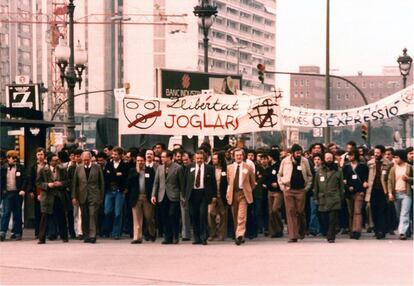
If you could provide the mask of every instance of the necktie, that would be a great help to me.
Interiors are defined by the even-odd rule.
[[[239,189],[239,181],[240,171],[240,167],[238,164],[237,167],[234,180],[233,185],[233,189],[236,193]]]
[[[200,187],[201,175],[201,166],[199,165],[196,177],[195,187],[198,188]]]

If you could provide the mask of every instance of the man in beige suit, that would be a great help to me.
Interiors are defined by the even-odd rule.
[[[247,210],[247,204],[253,203],[253,197],[252,190],[256,184],[254,171],[251,168],[247,163],[243,162],[244,157],[244,153],[243,149],[236,148],[234,151],[235,162],[227,167],[227,173],[228,185],[226,197],[229,205],[231,206],[235,228],[236,245],[239,245],[244,242],[244,235],[246,230]]]

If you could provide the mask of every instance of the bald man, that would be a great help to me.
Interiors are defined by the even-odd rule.
[[[74,206],[79,205],[81,210],[81,216],[83,237],[85,243],[96,243],[96,226],[99,207],[102,205],[104,194],[104,179],[101,167],[97,164],[91,164],[91,153],[86,151],[82,153],[82,164],[78,165],[74,173],[72,188],[72,202]]]

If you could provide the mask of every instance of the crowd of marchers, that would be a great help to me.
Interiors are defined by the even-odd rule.
[[[178,143],[170,151],[161,142],[149,149],[139,148],[125,149],[108,145],[102,150],[63,149],[55,154],[39,147],[36,151],[36,163],[28,168],[20,164],[19,153],[13,149],[2,153],[0,178],[2,211],[0,223],[0,241],[11,240],[22,240],[23,228],[22,211],[24,204],[34,204],[34,234],[38,244],[59,239],[66,243],[70,239],[93,243],[100,239],[129,240],[133,244],[140,244],[144,241],[153,242],[158,238],[164,244],[176,244],[182,241],[190,241],[194,244],[206,245],[215,241],[232,240],[237,246],[262,235],[271,239],[287,237],[287,241],[293,243],[308,237],[324,237],[332,244],[339,233],[357,241],[363,232],[372,233],[378,240],[388,236],[405,240],[412,236],[413,147],[395,150],[380,145],[367,149],[350,140],[342,151],[334,142],[327,146],[317,142],[305,150],[298,143],[285,150],[276,146],[251,150],[238,146],[226,146],[221,150],[213,149],[208,142],[202,143],[195,153],[186,152]]]

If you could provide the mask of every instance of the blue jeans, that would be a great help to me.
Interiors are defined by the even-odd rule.
[[[410,222],[410,215],[411,203],[412,197],[402,192],[398,192],[400,193],[396,193],[395,200],[395,205],[397,216],[398,219],[399,217],[399,221],[398,230],[399,234],[407,235],[409,234]]]
[[[320,227],[318,215],[318,208],[312,196],[310,199],[310,212],[309,231],[312,233],[316,234],[320,233]]]
[[[0,234],[4,236],[7,232],[10,219],[12,212],[13,214],[13,230],[15,235],[22,235],[22,204],[23,200],[21,196],[19,196],[18,192],[6,192],[3,196],[3,215],[1,219],[0,228]]]
[[[122,229],[122,219],[123,207],[125,199],[123,192],[114,191],[110,191],[105,194],[104,212],[105,216],[105,226],[107,227],[107,231],[111,229],[111,217],[114,212],[114,218],[112,230],[112,237],[120,237]]]

